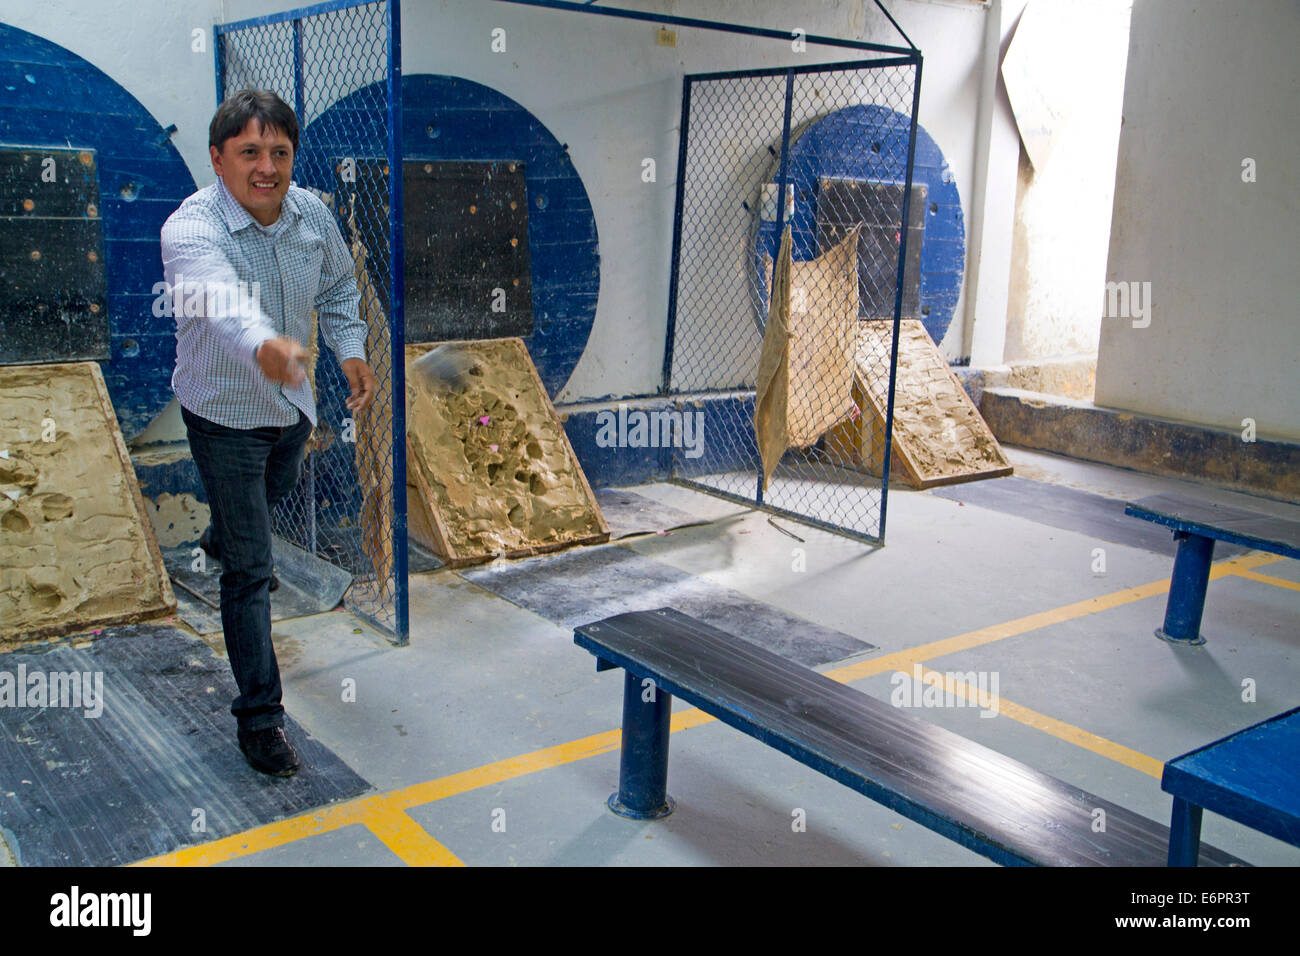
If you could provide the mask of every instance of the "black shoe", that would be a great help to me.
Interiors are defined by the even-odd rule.
[[[211,542],[211,526],[208,526],[201,535],[199,542],[200,548],[213,560],[220,561],[220,554]],[[280,583],[274,572],[271,577],[268,589],[271,593],[279,589]]]
[[[282,727],[273,727],[255,731],[238,730],[238,738],[241,749],[250,765],[255,769],[266,774],[281,777],[288,777],[296,773],[300,765],[298,757],[293,747],[288,742]]]

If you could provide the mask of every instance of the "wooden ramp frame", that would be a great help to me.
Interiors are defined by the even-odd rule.
[[[903,319],[900,326],[893,426],[892,474],[914,488],[922,489],[940,485],[1010,475],[1013,469],[984,420],[919,320]],[[888,394],[888,377],[872,371],[888,367],[892,326],[891,321],[864,321],[858,325],[853,398],[862,414],[833,427],[826,439],[838,450],[846,451],[853,464],[878,477],[883,471],[884,439]]]
[[[97,362],[86,362],[0,367],[0,584],[0,647],[27,640],[77,633],[116,624],[132,623],[175,613],[176,603],[131,462]]]
[[[521,338],[407,345],[407,384],[408,524],[410,536],[455,568],[502,556],[513,558],[608,540],[610,531]],[[454,355],[469,371],[459,387],[432,384],[411,367],[414,359],[437,347],[442,355]]]

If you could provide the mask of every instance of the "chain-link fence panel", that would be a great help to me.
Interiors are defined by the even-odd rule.
[[[919,64],[919,56],[847,64],[690,76],[685,81],[674,266],[665,388],[697,420],[704,439],[689,453],[674,451],[673,477],[687,484],[873,542],[883,542],[899,318],[916,313],[924,203],[912,185]]]
[[[319,421],[310,439],[298,488],[278,506],[272,517],[273,532],[294,545],[351,573],[353,578],[346,605],[405,643],[408,634],[405,487],[405,426],[401,257],[391,252],[401,245],[401,171],[400,130],[400,58],[396,0],[378,0],[341,6],[333,4],[216,27],[216,62],[219,99],[247,88],[272,90],[294,108],[300,124],[300,145],[295,157],[294,182],[316,194],[333,212],[355,264],[362,320],[366,323],[366,357],[379,385],[372,406],[354,416],[345,405],[351,389],[334,355],[329,329],[314,321],[308,368]]]

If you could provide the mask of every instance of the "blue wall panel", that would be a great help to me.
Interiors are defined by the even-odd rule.
[[[58,45],[27,32],[0,23],[0,144],[94,149],[105,242],[105,260],[112,359],[100,363],[125,438],[137,435],[171,399],[170,379],[175,359],[174,325],[171,319],[152,316],[153,285],[163,279],[158,237],[164,220],[196,187],[192,176],[164,130],[132,95],[91,64]],[[121,345],[129,338],[138,346],[124,351]]]
[[[831,112],[806,125],[794,138],[789,153],[790,180],[795,186],[795,208],[791,221],[793,258],[806,261],[822,254],[817,245],[816,205],[820,178],[837,178],[869,182],[905,184],[910,119],[905,115],[876,105],[858,105]],[[926,186],[927,203],[921,259],[920,311],[923,324],[936,343],[941,341],[953,318],[957,293],[964,273],[965,230],[960,198],[950,167],[933,139],[918,123],[913,183]],[[758,256],[775,256],[779,245],[774,223],[764,223],[760,235]],[[774,168],[769,180],[775,181],[777,172]]]

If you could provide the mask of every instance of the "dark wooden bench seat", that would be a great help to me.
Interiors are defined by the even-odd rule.
[[[1198,645],[1206,642],[1200,631],[1215,541],[1223,541],[1291,558],[1300,558],[1300,522],[1176,495],[1158,495],[1128,503],[1124,511],[1128,515],[1169,527],[1174,533],[1178,545],[1163,626],[1155,631],[1157,637],[1174,644]]]
[[[610,808],[629,817],[652,818],[673,812],[666,788],[671,697],[675,696],[909,818],[1003,865],[1164,866],[1168,860],[1169,831],[1166,827],[672,609],[666,608],[623,614],[576,628],[574,642],[597,656],[598,669],[625,669],[623,736],[619,791],[610,797]],[[1242,861],[1203,844],[1198,852],[1201,865],[1232,865]],[[1097,809],[1105,812],[1105,830],[1092,829]]]

